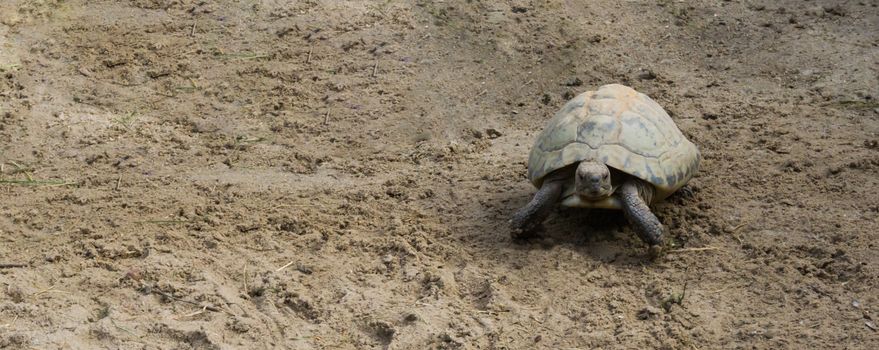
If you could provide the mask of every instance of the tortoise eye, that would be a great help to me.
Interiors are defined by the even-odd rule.
[[[603,179],[607,179],[609,177],[609,173],[606,173],[603,175]]]

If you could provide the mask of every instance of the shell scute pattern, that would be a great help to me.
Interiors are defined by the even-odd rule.
[[[529,177],[534,185],[538,187],[542,184],[542,178],[551,172],[584,160],[598,160],[612,167],[649,182],[658,189],[657,201],[663,199],[678,189],[689,180],[698,168],[700,155],[696,146],[686,139],[663,108],[649,97],[623,85],[612,84],[603,86],[596,91],[582,93],[570,101],[550,120],[546,129],[538,136],[529,158]]]
[[[588,93],[579,95],[567,103],[554,117],[554,122],[543,131],[537,141],[536,146],[545,152],[550,152],[562,149],[576,139],[576,134],[578,130],[578,126],[581,122],[577,111],[582,110],[589,99]]]
[[[577,132],[577,139],[570,142],[577,142],[587,144],[593,149],[598,149],[601,145],[610,144],[616,144],[616,140],[618,139],[619,121],[611,116],[607,115],[595,115],[579,125]]]
[[[620,115],[620,120],[623,125],[619,131],[618,140],[622,140],[621,144],[629,151],[643,156],[656,158],[660,156],[665,152],[667,141],[658,130],[654,124],[648,122],[640,115],[630,111],[626,111]]]

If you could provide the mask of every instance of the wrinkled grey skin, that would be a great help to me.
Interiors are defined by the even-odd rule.
[[[587,200],[594,201],[603,199],[613,195],[617,196],[622,204],[624,213],[627,219],[641,239],[650,246],[650,253],[654,256],[658,255],[662,243],[663,229],[662,225],[658,219],[650,210],[648,204],[652,201],[655,191],[653,186],[641,180],[631,176],[627,176],[623,183],[615,189],[611,180],[612,174],[607,166],[598,162],[583,161],[579,163],[573,174],[575,178],[574,184],[576,193]],[[568,181],[571,172],[557,171],[546,177],[540,188],[529,203],[514,214],[510,222],[512,226],[512,237],[517,238],[526,237],[535,233],[561,199],[564,184]]]

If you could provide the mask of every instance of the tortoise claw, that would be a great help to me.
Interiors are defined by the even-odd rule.
[[[655,244],[656,245],[651,245],[648,249],[648,256],[651,260],[655,260],[662,256],[662,249],[661,245]]]
[[[540,224],[535,225],[511,225],[510,235],[513,240],[523,240],[532,238],[540,236],[540,232],[543,230],[543,226]]]

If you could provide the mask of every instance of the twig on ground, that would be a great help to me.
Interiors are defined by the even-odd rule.
[[[205,313],[206,309],[207,311],[207,306],[204,306],[201,310],[188,314],[181,316],[181,318],[186,318],[196,316]]]
[[[0,327],[5,328],[9,327],[15,324],[17,320],[19,317],[19,315],[16,315],[12,321],[1,326]]]
[[[179,224],[188,223],[191,221],[187,220],[147,220],[143,221],[136,221],[133,223],[140,224]]]
[[[113,325],[117,328],[126,332],[139,338],[141,336],[139,336],[130,330],[121,326],[120,326],[111,318],[110,320]]]
[[[743,244],[743,241],[738,237],[737,232],[740,229],[745,226],[749,224],[751,222],[745,222],[736,226],[730,231],[730,235],[740,244]]]
[[[0,179],[0,184],[16,185],[35,186],[43,186],[50,187],[61,186],[76,185],[76,182],[71,182],[60,180],[39,180],[29,179],[25,180],[11,179]]]
[[[244,293],[249,295],[249,291],[247,283],[247,262],[245,261],[243,269],[243,281]]]
[[[0,269],[11,268],[15,268],[28,267],[29,265],[25,263],[0,263]]]
[[[294,263],[294,261],[290,261],[290,262],[281,267],[277,269],[276,268],[276,272],[278,272],[290,266]]]
[[[54,291],[58,292],[63,293],[67,293],[66,291],[56,290],[58,291],[55,290],[55,286],[54,285],[50,287],[34,293],[30,296],[34,297],[39,296],[39,295]]]
[[[208,305],[203,305],[196,302],[191,301],[179,298],[172,295],[164,292],[153,287],[148,289],[150,293],[157,294],[174,301],[182,302],[200,307],[204,310],[215,312],[222,312],[224,311],[214,306]]]
[[[670,252],[668,253],[675,253],[694,252],[704,251],[717,250],[722,250],[721,248],[710,246],[705,247],[685,248],[673,250],[668,251]]]

